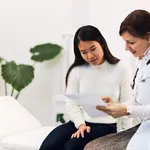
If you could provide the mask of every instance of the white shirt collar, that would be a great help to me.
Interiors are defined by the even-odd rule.
[[[102,64],[98,65],[95,66],[90,64],[91,67],[94,68],[100,69],[105,68],[106,68],[112,64],[109,64],[106,59]]]

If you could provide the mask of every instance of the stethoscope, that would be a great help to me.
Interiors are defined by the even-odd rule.
[[[137,76],[137,74],[139,70],[139,68],[137,68],[137,69],[134,76],[133,80],[132,84],[133,82],[132,87],[133,90],[135,85],[135,80]],[[150,59],[149,59],[146,64],[146,66],[150,64]],[[144,68],[143,67],[143,69],[144,69]]]
[[[131,86],[134,91],[135,86],[135,82],[139,69],[138,67],[137,69],[134,76],[133,81],[133,82],[132,86]],[[145,67],[150,64],[150,59],[149,59],[146,64],[144,68],[142,69],[143,71]],[[141,123],[142,119],[139,117],[138,117]],[[135,101],[139,104],[136,100],[135,98]],[[147,119],[143,120],[146,121]],[[150,119],[148,119],[148,120],[149,120]]]

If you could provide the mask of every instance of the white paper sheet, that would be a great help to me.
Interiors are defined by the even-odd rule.
[[[96,106],[99,105],[106,106],[106,103],[102,100],[100,95],[93,95],[77,94],[64,94],[64,96],[71,100],[75,101],[78,105],[80,105],[87,114],[91,117],[97,117],[104,116],[109,115],[101,111],[96,109]]]

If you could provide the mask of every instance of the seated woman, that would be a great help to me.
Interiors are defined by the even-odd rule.
[[[119,33],[122,37],[126,44],[126,50],[129,50],[134,56],[138,58],[138,63],[136,73],[134,77],[133,84],[133,93],[134,91],[133,101],[130,103],[119,104],[117,103],[113,103],[113,98],[103,98],[108,101],[108,106],[105,107],[101,106],[97,106],[97,110],[98,109],[107,113],[115,118],[122,116],[129,116],[133,117],[135,116],[140,118],[142,122],[138,125],[132,128],[125,131],[119,133],[113,134],[99,138],[90,142],[85,146],[84,150],[150,150],[150,90],[149,92],[150,86],[150,13],[144,10],[135,10],[129,14],[121,24]]]
[[[69,69],[66,76],[66,83],[67,87],[66,92],[68,94],[97,94],[101,96],[107,95],[112,97],[118,102],[125,102],[131,98],[130,79],[130,74],[128,70],[120,60],[112,55],[103,36],[97,28],[89,25],[88,26],[84,26],[78,29],[75,35],[74,40],[74,48],[75,60]],[[68,122],[59,126],[52,131],[43,142],[41,146],[40,150],[83,150],[84,146],[89,142],[99,137],[101,137],[111,133],[115,133],[117,129],[116,124],[118,120],[109,115],[100,117],[92,117],[87,114],[84,110],[73,101],[70,100],[66,102],[66,108],[69,115],[70,115],[71,121]],[[124,129],[129,128],[132,124],[131,120],[126,118],[122,118],[121,124]]]

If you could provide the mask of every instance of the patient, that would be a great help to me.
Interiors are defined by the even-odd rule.
[[[66,92],[68,94],[97,94],[101,96],[105,96],[106,95],[112,97],[115,101],[119,103],[125,102],[131,98],[130,78],[130,74],[128,70],[120,60],[111,54],[111,53],[104,38],[100,32],[97,28],[93,26],[88,25],[80,28],[76,31],[74,38],[74,52],[75,58],[74,62],[69,69],[66,76],[66,83],[67,87]],[[61,125],[54,129],[46,138],[43,142],[41,146],[40,150],[83,150],[84,146],[90,141],[108,134],[117,132],[117,124],[116,126],[118,120],[109,115],[96,118],[90,116],[79,106],[73,101],[70,100],[66,102],[66,108],[69,115],[71,119],[71,121]],[[129,128],[132,124],[131,120],[126,118],[122,118],[120,122],[122,130]]]

